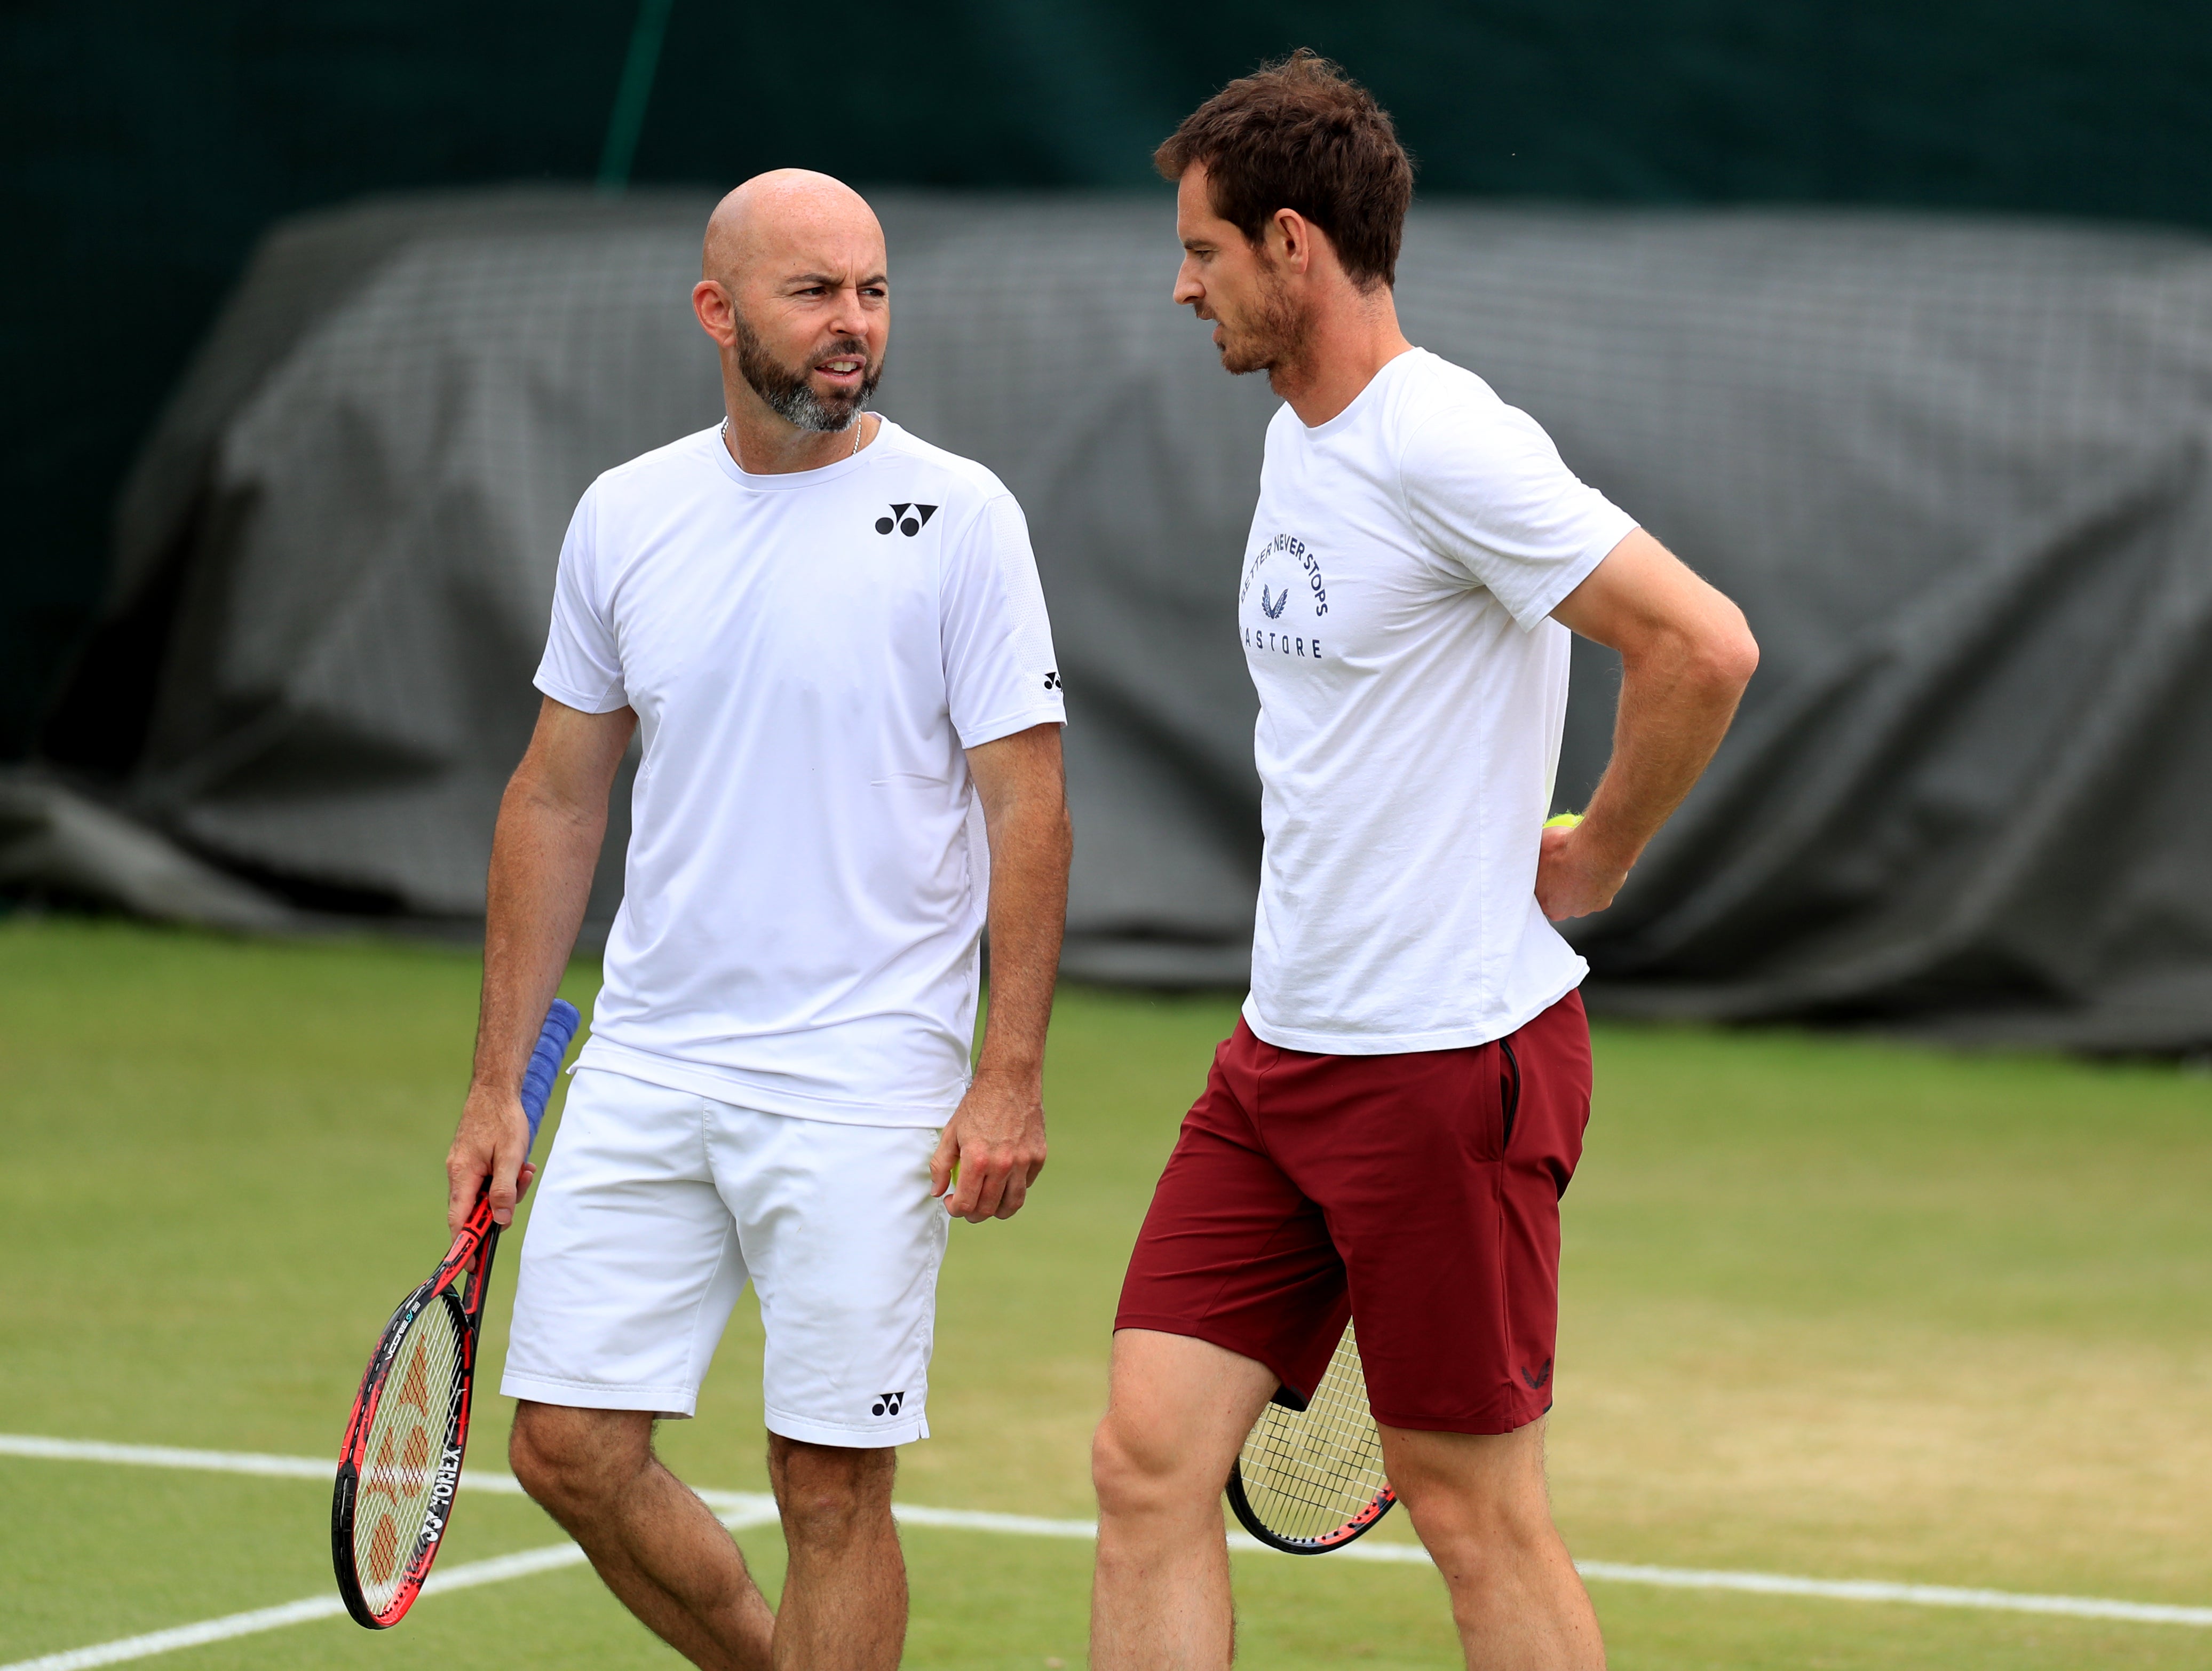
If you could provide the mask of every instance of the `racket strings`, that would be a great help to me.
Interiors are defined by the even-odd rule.
[[[1303,1413],[1271,1404],[1248,1437],[1238,1462],[1246,1499],[1265,1524],[1285,1537],[1309,1540],[1326,1536],[1366,1510],[1389,1486],[1383,1472],[1379,1437],[1370,1410],[1362,1369],[1352,1329],[1346,1328],[1325,1375]]]
[[[465,1343],[455,1306],[441,1299],[419,1313],[385,1380],[368,1436],[354,1511],[353,1540],[355,1565],[364,1599],[372,1611],[381,1613],[398,1593],[430,1506],[455,1402],[459,1395]]]

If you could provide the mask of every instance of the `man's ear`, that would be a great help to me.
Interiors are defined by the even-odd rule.
[[[1277,210],[1268,223],[1267,234],[1272,255],[1294,274],[1304,275],[1310,270],[1314,252],[1315,233],[1310,224],[1295,210],[1284,209]]]
[[[735,340],[732,325],[733,303],[726,290],[719,282],[703,278],[695,285],[691,297],[696,316],[705,332],[719,344],[727,347]]]

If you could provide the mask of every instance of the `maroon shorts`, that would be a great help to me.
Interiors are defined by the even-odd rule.
[[[1375,1418],[1390,1427],[1474,1433],[1510,1432],[1551,1407],[1556,1336],[1560,1200],[1578,1160],[1589,1112],[1591,1067],[1586,1015],[1572,993],[1512,1035],[1474,1048],[1374,1056],[1317,1055],[1261,1042],[1242,1020],[1218,1051],[1206,1089],[1186,1118],[1133,1254],[1115,1325],[1197,1337],[1258,1361],[1304,1397],[1319,1382],[1348,1315],[1354,1318]]]

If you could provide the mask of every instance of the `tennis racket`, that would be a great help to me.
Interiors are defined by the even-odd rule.
[[[1267,1546],[1291,1554],[1319,1554],[1343,1547],[1370,1529],[1398,1500],[1383,1472],[1380,1436],[1372,1415],[1352,1328],[1347,1323],[1323,1378],[1310,1400],[1301,1401],[1289,1387],[1279,1388],[1251,1429],[1230,1474],[1225,1491],[1233,1511],[1253,1537]]]
[[[430,1278],[401,1302],[377,1342],[352,1408],[334,1487],[331,1522],[333,1559],[340,1594],[351,1617],[362,1626],[383,1630],[400,1621],[422,1589],[449,1522],[467,1438],[477,1346],[500,1227],[492,1219],[488,1181],[469,1218]],[[532,1143],[580,1016],[574,1006],[556,999],[549,1013],[520,1089]]]

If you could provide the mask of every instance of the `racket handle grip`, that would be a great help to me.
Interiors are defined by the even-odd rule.
[[[580,1012],[565,1000],[556,999],[552,1004],[527,1066],[520,1090],[520,1099],[529,1123],[530,1138],[532,1146],[566,1052],[580,1022]]]

